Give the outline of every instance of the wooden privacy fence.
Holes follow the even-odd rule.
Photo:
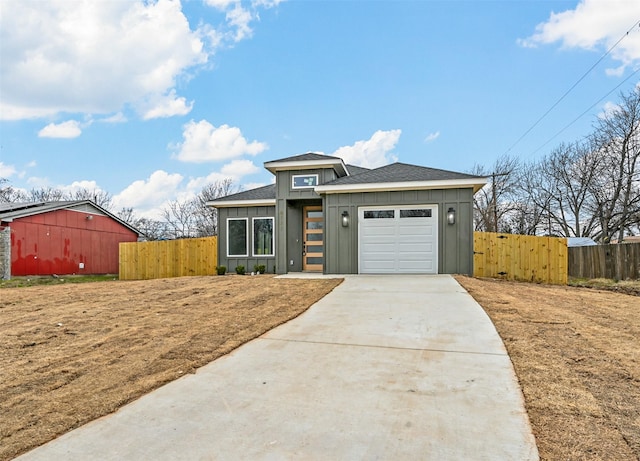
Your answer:
[[[474,232],[474,277],[488,277],[540,283],[567,284],[568,252],[566,238],[542,237],[512,234],[507,234],[480,232]]]
[[[568,272],[570,276],[584,278],[603,278],[619,280],[633,279],[636,280],[640,279],[640,243],[625,243],[621,244],[602,245],[569,248],[569,267]]]
[[[120,243],[119,250],[119,279],[124,280],[132,280],[201,275],[216,275],[217,255],[217,237],[200,238],[128,243]]]

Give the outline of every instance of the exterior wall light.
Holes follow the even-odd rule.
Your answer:
[[[87,215],[86,218],[86,220],[90,221],[93,220],[93,215]]]
[[[341,221],[342,227],[348,227],[349,225],[349,214],[346,210],[342,212],[341,219],[342,217]]]
[[[452,207],[450,207],[447,212],[447,222],[450,226],[451,225],[455,224],[456,218],[456,212],[454,208]]]

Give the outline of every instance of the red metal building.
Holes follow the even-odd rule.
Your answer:
[[[0,204],[0,228],[10,228],[10,262],[12,276],[66,274],[117,274],[119,269],[119,242],[136,242],[139,234],[136,229],[89,200],[77,201],[5,204]]]

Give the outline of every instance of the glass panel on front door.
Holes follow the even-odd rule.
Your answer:
[[[303,246],[303,271],[323,271],[323,223],[324,219],[322,210],[322,206],[308,206],[303,208],[303,233],[304,237]]]

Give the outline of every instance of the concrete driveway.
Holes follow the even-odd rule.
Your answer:
[[[21,460],[298,460],[538,460],[538,454],[512,364],[495,329],[483,310],[451,276],[346,276],[343,283],[304,314],[202,368],[143,397],[111,415],[88,424],[22,456]]]

